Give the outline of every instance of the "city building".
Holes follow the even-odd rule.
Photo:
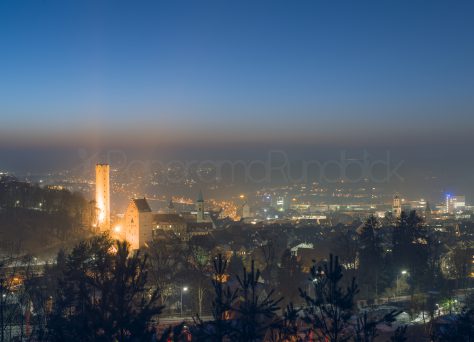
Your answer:
[[[206,222],[205,217],[204,205],[204,201],[202,191],[199,191],[198,198],[196,202],[196,209],[197,213],[196,216],[196,220],[198,223],[202,222]]]
[[[153,230],[155,235],[161,231],[166,232],[173,232],[176,236],[184,237],[187,232],[187,222],[183,216],[175,213],[170,213],[166,214],[153,214]]]
[[[167,239],[171,234],[185,241],[189,240],[192,236],[201,235],[207,235],[214,227],[210,213],[204,212],[204,202],[202,193],[200,191],[196,203],[195,202],[196,212],[191,212],[185,211],[181,212],[175,208],[174,204],[171,200],[166,208],[160,212],[153,212],[145,199],[133,199],[130,203],[124,216],[123,225],[124,230],[118,236],[115,230],[114,232],[117,238],[126,240],[131,244],[134,249],[142,247],[149,241],[154,240]]]
[[[95,201],[97,208],[97,226],[101,232],[108,231],[110,230],[110,177],[109,179],[110,172],[110,168],[109,164],[97,164],[95,168],[96,174],[96,189],[95,193],[96,197]]]
[[[279,197],[274,198],[272,205],[277,211],[282,212],[288,209],[289,207],[289,203],[286,197],[282,196],[277,196]]]
[[[401,200],[398,195],[396,195],[393,200],[392,211],[393,216],[397,218],[400,218],[402,210]]]
[[[123,231],[120,232],[122,238],[127,241],[132,249],[138,249],[147,245],[145,244],[153,239],[153,227],[152,223],[153,219],[153,214],[147,201],[144,197],[143,199],[132,199],[127,208],[124,217]]]
[[[446,194],[446,213],[450,214],[454,214],[455,212],[464,210],[466,206],[465,196],[454,196],[450,194]]]
[[[153,215],[152,223],[153,231],[153,238],[158,240],[169,235],[170,233],[184,241],[188,240],[192,237],[198,235],[207,235],[213,228],[212,222],[197,222],[195,215],[177,214],[163,214],[159,213]]]

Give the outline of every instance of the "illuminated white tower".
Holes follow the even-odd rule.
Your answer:
[[[110,168],[109,164],[96,164],[96,204],[98,211],[97,217],[98,221],[97,223],[100,231],[106,231],[110,229],[110,182],[109,180]]]
[[[401,203],[401,199],[397,196],[395,196],[393,200],[393,204],[392,211],[393,215],[397,218],[400,218],[401,216],[402,208]]]

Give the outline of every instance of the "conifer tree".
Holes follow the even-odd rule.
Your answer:
[[[306,306],[304,309],[304,321],[312,327],[319,340],[334,342],[348,341],[351,337],[351,328],[349,320],[353,313],[354,301],[354,296],[359,292],[354,277],[346,289],[342,289],[341,281],[343,277],[342,267],[339,263],[338,257],[331,254],[328,261],[323,268],[315,265],[311,268],[311,281],[313,285],[314,294],[299,289],[302,297],[306,302]]]

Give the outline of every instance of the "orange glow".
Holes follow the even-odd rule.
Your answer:
[[[102,231],[110,229],[110,180],[109,182],[110,166],[107,164],[96,164],[96,204],[98,211],[97,223]]]

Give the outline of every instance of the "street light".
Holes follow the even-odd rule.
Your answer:
[[[181,297],[180,304],[181,318],[183,315],[183,293],[188,291],[188,287],[186,286],[185,286],[181,288]]]
[[[121,226],[120,225],[116,225],[113,230],[114,230],[115,233],[120,233],[121,231]]]
[[[396,285],[396,293],[398,297],[399,294],[399,286],[400,274],[397,274]],[[401,275],[406,275],[408,272],[405,270],[400,271]]]

